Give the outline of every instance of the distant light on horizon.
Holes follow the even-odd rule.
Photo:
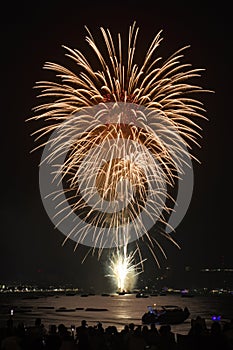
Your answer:
[[[233,272],[233,268],[211,268],[213,269],[207,268],[203,268],[205,269],[201,269],[201,272]]]

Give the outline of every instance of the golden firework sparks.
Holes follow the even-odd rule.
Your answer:
[[[47,62],[43,68],[55,72],[58,82],[41,81],[35,85],[42,91],[39,96],[48,99],[45,103],[34,108],[35,115],[30,119],[45,121],[45,126],[35,132],[37,141],[48,135],[53,136],[36,148],[46,146],[48,151],[42,159],[42,163],[46,162],[52,164],[54,171],[54,181],[63,182],[62,189],[52,192],[53,201],[60,200],[56,206],[58,220],[57,225],[71,217],[71,213],[75,213],[79,220],[70,230],[66,239],[71,238],[79,244],[88,244],[94,249],[99,248],[100,255],[104,247],[115,247],[117,251],[116,257],[111,260],[112,275],[118,280],[118,288],[122,290],[128,274],[136,276],[137,264],[133,265],[134,253],[127,254],[128,242],[145,236],[151,253],[158,263],[154,249],[156,245],[165,256],[166,255],[158,240],[150,236],[148,228],[144,221],[142,213],[153,223],[159,221],[166,223],[164,212],[172,213],[172,209],[166,203],[167,198],[171,197],[167,189],[173,186],[181,175],[187,158],[194,157],[188,153],[193,143],[198,144],[199,133],[201,129],[196,120],[205,118],[202,103],[191,96],[195,92],[205,91],[200,87],[191,83],[189,79],[199,77],[202,69],[193,69],[190,64],[181,63],[183,52],[188,46],[180,49],[170,56],[165,62],[161,63],[161,57],[154,57],[161,40],[161,31],[156,35],[145,55],[142,65],[135,64],[134,57],[139,28],[134,23],[129,30],[127,57],[119,33],[116,45],[109,30],[101,29],[107,53],[103,53],[88,29],[86,39],[97,58],[99,66],[95,69],[82,52],[64,46],[67,56],[72,59],[77,66],[77,72],[55,63]],[[170,234],[161,233],[175,243]],[[67,215],[68,205],[73,210]],[[63,163],[59,162],[59,157],[63,157]],[[132,229],[135,233],[132,239]]]

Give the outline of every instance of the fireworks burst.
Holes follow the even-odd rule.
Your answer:
[[[194,119],[204,118],[202,104],[189,95],[195,92],[204,91],[201,87],[188,83],[187,80],[200,76],[201,69],[192,69],[189,64],[180,64],[185,47],[172,54],[164,63],[160,64],[161,57],[154,58],[154,54],[162,39],[159,32],[153,40],[144,58],[142,65],[137,65],[134,61],[138,31],[134,23],[129,30],[128,50],[125,58],[120,35],[116,46],[109,30],[101,29],[107,51],[106,56],[102,53],[89,30],[86,40],[97,57],[99,67],[95,69],[85,56],[78,50],[65,47],[68,57],[72,59],[77,66],[77,73],[55,63],[46,63],[44,68],[55,72],[59,82],[41,81],[35,86],[43,91],[39,96],[50,100],[35,108],[34,119],[43,119],[46,126],[35,132],[37,141],[49,134],[50,138],[38,147],[45,146],[41,164],[41,191],[45,207],[52,221],[65,235],[80,244],[91,246],[93,250],[98,249],[100,255],[104,248],[116,247],[117,253],[111,261],[111,274],[118,282],[118,289],[123,290],[127,281],[135,279],[138,272],[138,265],[133,263],[136,252],[127,254],[128,243],[142,238],[148,245],[156,261],[155,246],[166,256],[158,240],[147,233],[157,220],[167,225],[166,214],[173,216],[173,208],[167,205],[168,199],[175,201],[169,192],[183,177],[187,167],[191,165],[189,150],[192,143],[197,144],[200,128]],[[43,189],[45,163],[53,175],[50,185],[55,184],[50,194]],[[161,234],[175,243],[170,234],[164,230]],[[45,204],[45,194],[49,204]],[[139,253],[140,261],[144,260]]]
[[[135,264],[135,257],[137,250],[133,251],[128,254],[127,251],[127,244],[121,249],[117,249],[117,251],[110,259],[109,269],[109,273],[106,277],[111,277],[116,288],[118,292],[126,292],[130,291],[134,288],[137,281],[137,276],[142,272],[141,265],[143,261],[138,262],[140,263]]]

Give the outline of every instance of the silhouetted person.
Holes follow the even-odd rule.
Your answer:
[[[10,328],[10,330],[8,329],[6,337],[1,341],[0,345],[0,349],[3,350],[22,350],[22,338],[19,333],[17,329],[16,329],[14,333],[13,328]]]
[[[129,333],[128,348],[126,349],[131,350],[140,350],[145,348],[146,344],[146,342],[142,334],[140,326],[135,329],[135,325],[132,323],[128,325],[130,330]]]
[[[155,325],[156,324],[151,324],[148,336],[148,345],[151,346],[156,346],[158,344],[158,340],[159,334],[157,329]]]
[[[101,322],[98,322],[97,327],[97,334],[100,335],[104,334],[104,329]]]
[[[66,326],[63,324],[59,324],[58,329],[58,333],[61,340],[61,344],[59,348],[59,350],[70,350],[77,349],[77,346],[75,346],[75,342],[72,335],[71,334],[68,330]]]
[[[86,320],[82,320],[81,325],[82,326],[77,327],[76,330],[76,342],[78,345],[78,349],[81,350],[89,350],[90,348],[89,336],[88,331],[87,324]]]
[[[45,349],[48,350],[59,350],[62,343],[62,340],[57,331],[57,326],[55,325],[51,325],[48,335],[46,337],[45,342],[46,344]]]
[[[144,325],[142,329],[142,336],[144,339],[146,344],[148,345],[149,339],[149,330],[147,325]]]
[[[44,326],[41,322],[41,320],[40,318],[36,318],[35,322],[35,326],[28,329],[27,336],[27,345],[25,345],[27,349],[39,350],[44,349],[44,339],[46,335],[46,330]]]
[[[192,319],[191,322],[191,327],[188,333],[188,335],[193,336],[191,335],[196,335],[200,336],[201,335],[205,335],[207,333],[207,329],[206,325],[205,320],[198,316],[196,319]]]
[[[97,324],[91,333],[91,335],[89,331],[89,337],[90,335],[89,342],[90,340],[91,349],[98,350],[107,350],[105,339],[105,332],[101,322],[98,322]]]
[[[208,345],[211,350],[219,350],[219,349],[223,350],[227,349],[227,345],[226,340],[222,331],[221,326],[219,322],[213,322],[211,326],[210,333],[208,341]]]
[[[190,348],[190,350],[197,350],[195,349],[202,350],[206,350],[206,344],[208,340],[206,337],[208,334],[205,322],[203,320],[201,317],[197,317],[196,320],[192,319],[191,322],[191,327],[188,333]]]
[[[139,336],[140,335],[141,337],[142,333],[141,325],[138,325],[135,329],[134,333]]]
[[[59,324],[58,327],[58,333],[61,338],[64,338],[62,337],[66,336],[67,332],[67,329],[65,325],[63,324]]]
[[[123,331],[122,329],[120,333],[121,339],[123,350],[127,350],[128,349],[129,335],[129,326],[127,325],[125,325]]]
[[[131,334],[134,333],[135,325],[134,323],[130,323],[129,326],[129,331]]]
[[[230,322],[226,322],[223,327],[223,332],[225,340],[226,338],[227,345],[227,349],[229,350],[233,350],[233,318]]]
[[[161,325],[159,329],[159,335],[158,339],[157,348],[160,350],[171,350],[176,349],[176,345],[174,333],[172,332],[171,331],[171,326],[169,325]]]

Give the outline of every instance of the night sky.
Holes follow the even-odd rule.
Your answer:
[[[170,266],[178,269],[188,265],[195,268],[220,266],[233,267],[231,210],[232,198],[231,174],[232,156],[232,84],[232,57],[230,53],[232,44],[231,10],[220,2],[213,3],[206,0],[204,6],[199,2],[188,2],[185,6],[176,1],[171,5],[166,2],[145,0],[140,3],[133,1],[96,1],[54,2],[54,7],[46,1],[26,3],[21,2],[16,5],[9,1],[1,12],[2,37],[1,44],[1,105],[3,109],[1,115],[1,169],[1,201],[0,281],[27,281],[59,283],[70,282],[77,285],[98,287],[106,282],[105,269],[107,252],[98,263],[97,257],[90,256],[84,264],[80,264],[87,250],[84,246],[72,251],[76,243],[69,241],[62,248],[63,234],[54,229],[43,207],[40,197],[38,181],[38,167],[41,151],[29,154],[35,144],[30,134],[40,126],[37,122],[24,122],[32,115],[32,108],[37,105],[36,92],[33,88],[35,81],[53,79],[53,74],[42,69],[44,62],[50,61],[69,66],[70,62],[61,45],[79,49],[85,53],[89,46],[85,41],[85,24],[95,36],[100,37],[99,27],[107,27],[115,34],[119,32],[128,34],[128,27],[136,20],[140,29],[138,43],[138,57],[149,45],[155,34],[162,29],[164,39],[156,53],[165,59],[177,49],[190,44],[191,48],[186,51],[184,62],[192,63],[193,67],[206,69],[197,81],[203,88],[214,90],[214,94],[202,94],[200,98],[207,110],[208,121],[200,121],[203,138],[200,142],[202,147],[193,149],[194,154],[202,164],[194,163],[195,185],[191,204],[185,217],[176,230],[175,238],[181,246],[181,251],[170,243],[162,241],[167,249],[168,260],[160,259],[161,267]],[[145,266],[153,278],[159,270],[150,255]]]

